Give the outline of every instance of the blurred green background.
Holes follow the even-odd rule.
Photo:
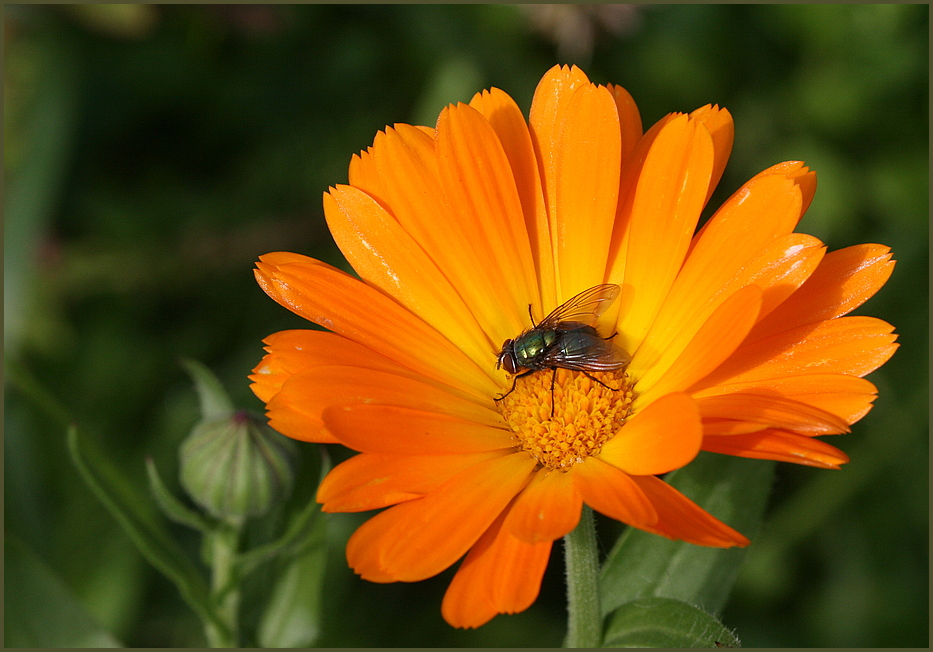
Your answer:
[[[596,83],[620,83],[633,94],[647,127],[666,113],[717,103],[730,109],[736,121],[735,151],[711,205],[717,205],[753,174],[781,160],[804,160],[820,175],[816,199],[799,227],[836,248],[869,241],[890,245],[899,264],[887,286],[861,310],[896,325],[902,347],[888,364],[870,378],[881,390],[875,409],[848,434],[832,440],[853,458],[839,473],[780,465],[765,531],[753,544],[723,621],[749,646],[928,647],[928,5],[554,5],[384,6],[6,5],[5,10],[5,422],[6,630],[24,627],[9,598],[52,587],[67,618],[94,623],[128,647],[201,646],[203,632],[173,586],[148,565],[82,481],[68,458],[61,420],[42,397],[48,395],[142,487],[147,453],[177,490],[177,447],[197,418],[197,398],[177,360],[198,359],[216,371],[241,407],[262,410],[245,377],[262,356],[261,339],[274,331],[307,325],[266,297],[253,280],[252,265],[266,251],[295,251],[345,266],[322,220],[321,195],[330,184],[344,183],[350,155],[370,145],[376,131],[393,122],[433,124],[441,107],[493,85],[511,94],[526,113],[539,76],[556,63],[578,63]],[[538,602],[522,615],[499,617],[478,631],[456,631],[441,621],[440,601],[452,572],[418,584],[373,585],[347,570],[342,547],[361,517],[341,514],[331,521],[322,646],[557,646],[563,638],[565,613],[561,545],[557,545]],[[197,553],[194,535],[180,526],[173,531]],[[315,483],[316,468],[307,464],[298,483]],[[601,520],[607,550],[618,529]],[[37,623],[58,622],[49,605]]]

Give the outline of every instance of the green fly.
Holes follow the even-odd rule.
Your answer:
[[[607,338],[601,337],[595,327],[597,320],[620,294],[620,286],[613,284],[601,284],[583,291],[558,307],[536,325],[529,309],[532,326],[513,339],[506,339],[499,353],[496,367],[514,375],[512,389],[494,400],[502,400],[514,390],[518,378],[545,369],[553,369],[551,388],[553,417],[553,391],[557,368],[580,371],[599,384],[613,391],[617,391],[589,374],[594,371],[615,371],[629,364],[630,357],[609,341],[615,334]]]

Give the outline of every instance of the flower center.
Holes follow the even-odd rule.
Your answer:
[[[500,412],[512,430],[520,448],[532,454],[543,467],[567,471],[572,465],[600,452],[602,445],[616,433],[632,411],[631,405],[634,395],[631,383],[625,371],[584,373],[561,368],[556,370],[546,369],[517,378],[514,390],[498,402]]]

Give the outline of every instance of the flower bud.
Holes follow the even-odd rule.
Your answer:
[[[180,479],[183,486],[195,502],[215,517],[234,523],[242,523],[246,518],[264,515],[275,502],[286,499],[291,492],[294,476],[295,449],[289,440],[242,410],[229,416],[205,420],[198,424],[180,447]]]

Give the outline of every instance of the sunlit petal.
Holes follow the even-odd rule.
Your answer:
[[[474,464],[458,474],[424,497],[397,505],[382,512],[363,524],[351,537],[347,546],[347,559],[354,571],[370,581],[417,581],[434,575],[448,567],[467,552],[527,482],[535,461],[525,453],[517,453]],[[462,509],[451,509],[451,504],[461,505]]]
[[[614,519],[644,529],[655,525],[658,520],[658,514],[653,504],[630,475],[609,464],[603,462],[596,457],[591,457],[584,462],[573,467],[571,471],[575,484],[585,503],[601,513]]]
[[[897,348],[892,325],[874,318],[849,316],[810,325],[800,326],[743,345],[722,366],[695,386],[694,391],[717,385],[777,378],[804,374],[833,373],[863,376],[876,369],[888,360]]]
[[[637,413],[620,429],[618,434],[603,446],[598,458],[632,475],[652,475],[661,474],[681,467],[690,462],[700,450],[702,435],[699,410],[694,400],[684,394],[668,394]]]
[[[656,508],[658,515],[657,525],[653,527],[649,526],[642,528],[668,538],[711,547],[722,547],[745,546],[750,543],[746,537],[717,519],[702,509],[677,490],[654,476],[634,476],[631,478]]]
[[[356,188],[340,185],[324,194],[324,210],[331,233],[347,259],[364,280],[395,298],[405,307],[436,329],[450,341],[457,344],[476,364],[483,365],[489,358],[489,341],[462,298],[413,238],[372,198]]]
[[[490,376],[491,371],[478,366],[434,329],[387,296],[333,267],[303,256],[278,253],[262,256],[257,264],[256,276],[264,290],[274,299],[300,316],[362,344],[415,371],[455,387],[487,396],[494,392],[496,385]],[[379,320],[372,319],[373,314],[379,314]]]
[[[708,190],[714,162],[714,152],[711,136],[705,126],[684,116],[678,116],[667,123],[658,134],[651,147],[639,176],[633,202],[629,228],[630,232],[620,304],[620,344],[627,350],[634,351],[644,338],[681,267]]]
[[[614,99],[606,88],[585,84],[574,92],[564,110],[563,125],[556,143],[558,158],[552,241],[560,285],[558,298],[561,303],[582,291],[604,281],[606,261],[616,211],[621,157],[619,116]]]
[[[839,449],[814,438],[779,430],[766,430],[748,434],[725,436],[712,436],[704,438],[703,449],[712,452],[754,459],[768,459],[789,462],[822,468],[837,469],[843,464],[849,462],[849,457]]]
[[[748,334],[759,314],[762,296],[761,290],[756,285],[748,285],[724,301],[695,334],[686,342],[683,337],[661,344],[664,350],[657,356],[653,350],[643,354],[648,343],[642,345],[632,362],[630,372],[640,379],[636,387],[639,393],[634,403],[636,407],[649,404],[657,398],[670,392],[683,391],[715,369],[736,350]],[[648,366],[641,360],[650,356],[656,360],[653,365]]]
[[[468,105],[462,104],[445,108],[438,121],[437,151],[439,178],[456,224],[448,236],[458,239],[467,256],[460,261],[464,269],[457,275],[458,287],[493,342],[497,345],[527,326],[526,311],[528,303],[536,304],[539,293],[523,210],[508,159],[494,130],[480,113]]]
[[[736,392],[728,394],[697,399],[697,403],[704,419],[728,419],[759,424],[762,428],[767,427],[781,428],[809,435],[838,434],[850,430],[845,420],[831,413],[813,406],[781,396],[752,392]]]
[[[354,450],[377,453],[410,455],[461,454],[505,449],[514,447],[510,432],[502,422],[499,427],[481,424],[476,420],[447,414],[391,405],[351,404],[330,406],[324,412],[323,419],[328,429],[341,443]]]
[[[868,244],[855,246],[828,253],[803,285],[752,330],[749,339],[753,341],[799,326],[842,316],[859,306],[878,291],[890,277],[894,267],[889,247]]]
[[[424,496],[460,472],[480,462],[502,456],[500,451],[451,455],[411,455],[363,453],[355,456],[336,466],[323,480],[318,490],[317,499],[325,512],[356,512],[378,509]]]
[[[339,441],[324,426],[323,413],[328,407],[361,404],[372,404],[396,406],[444,414],[494,428],[501,426],[501,417],[488,405],[481,404],[436,384],[432,384],[423,377],[401,375],[366,368],[346,366],[317,366],[290,377],[267,403],[267,411],[272,427],[289,436],[300,440],[333,443]]]
[[[442,613],[447,621],[455,627],[474,628],[483,625],[498,613],[516,613],[527,609],[537,597],[552,545],[550,540],[534,544],[525,542],[512,535],[503,523],[506,517],[504,513],[496,520],[471,549],[458,570],[445,595],[442,605]]]
[[[554,262],[547,211],[542,186],[542,180],[529,129],[519,108],[512,98],[500,90],[495,88],[475,95],[469,104],[483,115],[495,132],[509,161],[512,174],[522,207],[528,236],[541,293],[541,305],[549,306],[557,304]]]
[[[516,537],[527,543],[532,544],[556,540],[571,531],[578,523],[583,502],[570,473],[541,471],[537,473],[529,484],[519,495],[509,511],[504,527]]]

